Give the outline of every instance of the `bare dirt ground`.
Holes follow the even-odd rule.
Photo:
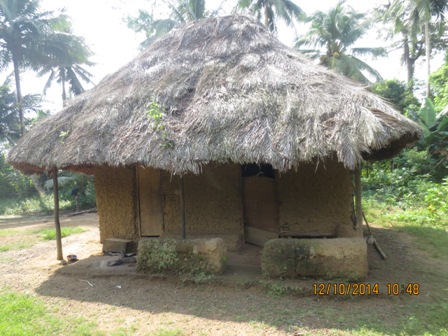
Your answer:
[[[311,280],[289,281],[270,281],[263,279],[258,268],[243,265],[257,260],[259,252],[253,248],[241,254],[234,254],[229,258],[231,265],[225,275],[216,278],[187,280],[144,275],[135,272],[135,264],[126,264],[116,267],[107,267],[107,261],[114,258],[102,256],[96,213],[73,217],[62,217],[61,226],[79,226],[88,230],[82,233],[63,238],[64,255],[77,254],[79,262],[63,266],[56,259],[55,241],[37,241],[32,247],[0,252],[0,288],[38,296],[45,301],[59,316],[72,318],[81,317],[98,324],[98,330],[108,334],[120,329],[131,335],[149,335],[162,329],[171,330],[181,330],[183,335],[336,335],[347,334],[362,327],[378,333],[398,334],[404,330],[400,327],[406,319],[412,319],[414,308],[430,303],[445,302],[448,295],[448,262],[446,258],[436,258],[415,248],[411,237],[405,233],[373,227],[374,233],[389,259],[383,261],[373,248],[369,249],[370,271],[366,283],[379,284],[380,295],[346,296],[318,296],[313,294],[313,284],[322,281]],[[52,217],[39,218],[6,218],[0,219],[0,245],[22,244],[31,237],[27,232],[43,227],[53,227]],[[387,295],[387,283],[397,283],[400,287],[409,283],[419,283],[419,295],[400,294]],[[8,234],[1,235],[3,230],[13,230]]]

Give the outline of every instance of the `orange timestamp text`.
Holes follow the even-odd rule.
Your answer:
[[[389,295],[420,295],[420,285],[416,283],[401,284],[397,283],[389,283],[382,285],[375,283],[313,283],[313,294],[318,296],[331,295],[354,295],[352,296],[378,295],[382,293]]]

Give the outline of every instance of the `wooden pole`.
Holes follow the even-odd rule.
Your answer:
[[[54,218],[56,234],[57,254],[57,260],[63,260],[62,244],[61,239],[61,229],[59,217],[59,202],[58,179],[58,171],[56,167],[54,167],[52,173],[53,177],[54,211]]]
[[[362,197],[361,176],[361,167],[360,165],[355,169],[354,173],[355,181],[355,199],[356,207],[355,205],[356,211],[356,224],[355,228],[358,230],[362,230],[363,220],[362,201]]]
[[[186,238],[186,223],[184,195],[184,181],[182,176],[180,179],[180,206],[181,226],[181,237],[184,241]]]

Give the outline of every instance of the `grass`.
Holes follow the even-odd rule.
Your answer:
[[[55,240],[56,238],[56,233],[55,229],[43,228],[45,229],[40,229],[36,231],[33,232],[40,235],[42,235],[43,240]],[[66,237],[73,234],[77,234],[85,232],[86,230],[82,228],[78,227],[65,227],[61,228],[61,237]]]
[[[13,250],[17,250],[30,248],[36,244],[40,239],[45,240],[56,240],[56,233],[54,228],[43,228],[45,229],[33,230],[22,230],[10,229],[0,230],[0,237],[7,237],[16,236],[11,243],[11,238],[6,244],[2,243],[0,246],[0,253],[9,251]],[[61,230],[61,236],[66,237],[73,234],[78,234],[86,231],[85,229],[78,227],[62,227]]]
[[[51,214],[53,210],[54,204],[53,195],[45,195],[45,197],[41,198],[38,196],[31,197],[24,199],[6,199],[0,198],[0,215],[7,215],[30,214]],[[59,206],[61,210],[69,210],[74,208],[72,201],[62,200],[61,198]]]
[[[0,230],[0,237],[3,236],[8,236],[18,234],[20,231],[16,229],[3,229],[5,230]]]
[[[29,295],[20,294],[11,292],[0,292],[0,335],[43,336],[50,335],[92,335],[95,333],[96,325],[83,319],[66,319],[62,320],[50,312],[42,301]]]
[[[156,332],[149,334],[152,336],[182,336],[185,334],[179,329],[168,329],[162,328],[155,331]]]
[[[397,206],[392,206],[383,202],[379,202],[372,198],[366,198],[364,202],[364,206],[367,218],[369,221],[381,226],[405,232],[416,238],[416,242],[419,248],[429,252],[435,257],[444,257],[448,256],[448,216],[434,220],[426,207],[414,207],[411,209],[403,209]]]
[[[22,242],[17,244],[12,244],[0,245],[0,252],[6,252],[11,250],[15,250],[26,249],[32,247],[34,244],[34,242],[30,241],[26,242]]]

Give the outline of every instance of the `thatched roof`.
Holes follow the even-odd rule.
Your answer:
[[[365,158],[383,158],[394,154],[408,143],[417,139],[421,133],[419,127],[393,109],[389,104],[347,79],[314,64],[296,51],[282,44],[262,26],[249,18],[240,15],[208,19],[188,24],[164,36],[128,64],[102,80],[96,87],[73,100],[66,108],[34,126],[9,153],[9,162],[15,167],[29,173],[54,167],[79,170],[102,164],[114,166],[140,164],[165,169],[179,175],[188,171],[199,172],[201,165],[209,162],[268,163],[281,172],[297,167],[301,162],[320,160],[333,156],[351,170]]]

